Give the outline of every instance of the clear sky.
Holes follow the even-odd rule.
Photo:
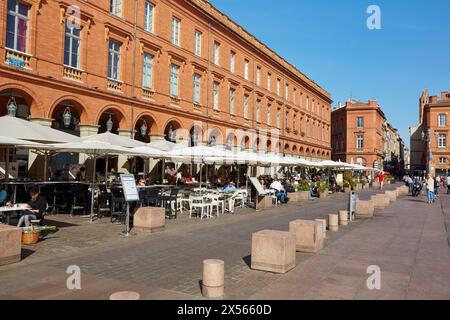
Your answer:
[[[441,91],[450,90],[450,0],[444,0],[287,0],[210,0],[211,3],[243,27],[332,94],[333,107],[340,101],[345,102],[352,94],[355,99],[366,101],[372,98],[377,99],[391,124],[398,129],[404,141],[409,145],[409,126],[418,122],[418,101],[423,89],[428,88],[431,95],[439,95]],[[381,10],[381,30],[369,30],[366,23],[369,16],[366,11],[369,5],[378,5]]]

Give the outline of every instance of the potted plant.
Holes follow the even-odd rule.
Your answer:
[[[286,132],[289,133],[291,132],[291,128],[286,128]]]
[[[294,129],[293,132],[295,135],[298,135],[299,131],[296,129]]]
[[[300,133],[301,137],[305,137],[305,132],[302,132]]]
[[[302,180],[297,186],[296,192],[297,194],[297,200],[309,200],[310,190],[310,181],[308,180]]]
[[[351,188],[350,187],[350,183],[348,181],[344,181],[343,185],[344,189],[345,194],[346,193],[350,192]]]
[[[322,198],[326,198],[328,193],[329,187],[328,183],[324,181],[322,181],[318,183],[319,193],[319,197]]]

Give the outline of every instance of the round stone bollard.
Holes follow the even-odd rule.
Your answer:
[[[334,232],[338,231],[339,227],[339,215],[337,214],[330,214],[329,217],[329,221],[328,226],[329,224],[329,229]]]
[[[323,228],[323,232],[324,238],[326,238],[327,226],[327,220],[325,219],[317,219],[314,221],[319,222],[321,223]]]
[[[220,260],[211,259],[209,260],[204,260],[203,263],[202,296],[209,298],[219,298],[223,297],[224,293],[224,261]]]
[[[128,291],[124,291],[122,292],[117,292],[110,295],[109,300],[139,300],[140,298],[140,294],[135,292]]]
[[[345,210],[340,210],[339,213],[339,224],[343,226],[347,226],[348,224],[348,218],[349,212]]]

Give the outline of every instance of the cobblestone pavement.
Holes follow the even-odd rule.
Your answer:
[[[202,299],[199,286],[203,259],[213,258],[225,260],[226,299],[267,298],[364,298],[364,293],[356,294],[367,277],[365,268],[369,258],[383,265],[392,260],[387,247],[393,239],[400,239],[390,250],[412,252],[424,236],[424,225],[427,221],[419,207],[425,204],[412,202],[416,199],[404,199],[397,202],[382,214],[369,221],[357,221],[335,233],[328,232],[326,247],[319,255],[297,253],[297,268],[284,276],[249,269],[251,246],[251,233],[264,229],[287,230],[289,221],[296,219],[309,219],[322,218],[347,207],[347,196],[341,194],[322,200],[296,205],[289,205],[257,213],[249,209],[240,210],[237,215],[225,215],[213,220],[189,219],[185,216],[175,221],[169,221],[165,232],[152,234],[135,233],[129,238],[123,238],[119,234],[124,227],[103,222],[92,225],[82,218],[73,218],[66,220],[76,226],[67,226],[34,247],[27,248],[25,257],[21,263],[0,268],[0,298],[39,299],[106,299],[114,291],[131,290],[139,292],[144,299]],[[82,290],[71,291],[66,288],[66,268],[70,265],[78,265],[82,271]],[[395,281],[401,281],[395,278],[397,270],[408,273],[415,265],[415,260],[401,254],[390,266]],[[437,234],[432,244],[440,244],[437,250],[441,255],[444,249]],[[436,271],[445,273],[446,255]],[[359,191],[362,200],[377,191]],[[436,206],[433,210],[433,217],[442,211]],[[326,290],[342,290],[341,296]],[[391,211],[396,208],[402,213],[395,216]],[[61,222],[65,217],[53,217]],[[433,256],[434,249],[428,248]]]

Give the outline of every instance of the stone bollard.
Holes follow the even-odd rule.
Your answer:
[[[372,218],[374,213],[375,206],[373,200],[365,201],[358,200],[356,203],[355,215],[357,219],[359,219]]]
[[[0,224],[0,266],[15,263],[21,260],[22,234],[22,228],[15,227],[7,225]]]
[[[386,191],[385,194],[389,197],[390,201],[391,202],[395,202],[397,200],[397,196],[395,191]]]
[[[345,210],[340,210],[339,213],[339,225],[346,226],[348,225],[349,217],[349,212]]]
[[[316,221],[304,220],[296,220],[289,223],[289,232],[290,232],[296,235],[296,250],[300,252],[312,253],[316,253],[323,248],[323,228],[322,224]]]
[[[370,199],[374,201],[374,205],[376,209],[382,209],[382,210],[386,208],[390,205],[390,197],[385,194],[379,194],[372,196]]]
[[[117,292],[110,295],[109,300],[139,300],[140,298],[140,294],[135,292],[128,291],[124,291],[122,292]]]
[[[133,225],[135,230],[141,230],[149,232],[153,232],[164,231],[165,227],[165,209],[156,207],[140,207],[136,212],[133,217]]]
[[[329,229],[334,232],[337,232],[339,228],[339,215],[337,214],[330,214],[329,217],[329,221],[328,226],[329,224]]]
[[[289,232],[272,230],[264,230],[252,234],[251,269],[265,271],[285,274],[296,266],[296,238],[295,234]]]
[[[209,260],[204,260],[203,263],[202,293],[203,296],[209,298],[218,298],[223,297],[224,293],[224,261],[211,259]]]
[[[326,239],[327,225],[327,220],[325,219],[317,219],[314,221],[321,223],[322,225],[323,235],[324,239]]]

